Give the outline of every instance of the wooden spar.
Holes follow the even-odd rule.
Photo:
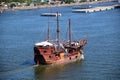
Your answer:
[[[71,30],[71,20],[69,18],[69,45],[71,46],[72,37]]]
[[[49,20],[48,22],[48,27],[47,38],[48,42],[50,39],[50,35],[49,24]]]
[[[60,32],[59,25],[59,21],[58,16],[59,18],[58,13],[57,11],[57,40],[58,48],[58,52],[60,49]]]

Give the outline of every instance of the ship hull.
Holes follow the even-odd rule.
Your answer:
[[[51,53],[50,51],[54,49],[52,47],[49,49],[51,50],[47,49],[48,51],[46,51],[50,53],[42,53],[43,48],[45,50],[44,48],[34,47],[34,60],[35,64],[40,65],[49,65],[64,64],[74,62],[80,60],[82,60],[84,57],[82,50],[80,50],[77,52],[68,53],[64,52],[59,52],[59,54],[58,54],[55,52]]]
[[[71,59],[70,57],[66,58],[63,60],[61,60],[63,59],[54,61],[48,60],[48,61],[44,59],[44,58],[40,56],[36,56],[34,57],[34,61],[36,65],[52,65],[63,64],[75,62],[81,60],[85,59],[83,57],[83,55],[82,55],[77,58],[73,58]]]

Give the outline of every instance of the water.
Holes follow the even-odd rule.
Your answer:
[[[71,13],[72,7],[59,7],[61,8],[56,7],[58,8],[46,9],[27,10],[19,11],[9,11],[5,12],[2,14],[0,14],[0,80],[119,80],[120,78],[120,26],[119,28],[120,22],[120,9],[117,9],[106,11],[91,13],[86,14],[82,13]],[[41,15],[39,14],[47,11],[51,11],[54,12],[58,11],[62,13],[62,15],[60,18],[61,40],[63,41],[67,39],[68,21],[69,17],[71,19],[72,23],[73,40],[77,40],[82,38],[88,35],[88,42],[84,49],[84,54],[85,58],[83,61],[79,61],[77,62],[64,65],[52,66],[40,66],[38,67],[34,65],[33,56],[33,49],[34,43],[41,41],[46,39],[46,34],[48,24],[47,24],[49,20],[50,24],[51,38],[56,38],[56,32],[55,34],[56,26],[56,18],[54,17],[51,18],[39,16]],[[108,5],[107,3],[103,5]],[[109,4],[113,4],[115,3],[111,3]]]

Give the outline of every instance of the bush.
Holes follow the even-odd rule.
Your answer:
[[[40,2],[40,5],[48,4],[48,2]]]
[[[16,7],[16,5],[14,4],[10,4],[10,8]]]
[[[86,2],[86,0],[82,0],[79,2]]]
[[[68,3],[71,4],[69,3],[74,2],[74,0],[64,0],[65,3]]]

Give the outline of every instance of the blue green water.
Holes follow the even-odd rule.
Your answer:
[[[72,7],[58,7],[50,9],[50,8],[32,10],[14,11],[7,11],[1,14],[0,15],[0,80],[119,80],[120,78],[120,9],[117,9],[106,11],[91,13],[86,14],[82,13],[72,13]],[[68,19],[70,18],[72,22],[72,26],[73,40],[77,40],[82,38],[88,35],[88,42],[84,49],[84,54],[85,58],[83,61],[79,61],[77,62],[64,65],[52,66],[42,66],[36,67],[34,64],[34,58],[33,47],[35,43],[46,39],[47,29],[48,25],[48,21],[50,22],[50,26],[51,36],[50,34],[51,39],[55,39],[56,37],[56,18],[54,17],[44,17],[40,16],[40,13],[46,12],[50,12],[50,11],[54,12],[58,11],[62,13],[62,15],[59,20],[60,22],[61,41],[63,41],[67,39],[68,26]],[[99,5],[109,5],[105,4],[96,4]],[[109,4],[110,5],[116,3],[109,3]]]

